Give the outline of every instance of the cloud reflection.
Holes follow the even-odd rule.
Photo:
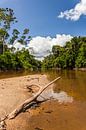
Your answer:
[[[59,103],[72,103],[73,101],[73,97],[69,96],[66,92],[62,91],[58,92],[60,93],[55,93],[52,88],[50,89],[48,89],[42,93],[40,97],[38,97],[38,100],[45,100],[41,97],[44,97],[46,99],[51,99],[49,98],[56,100],[58,100]]]

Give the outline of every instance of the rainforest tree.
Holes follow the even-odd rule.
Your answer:
[[[47,56],[44,60],[42,66],[42,68],[59,68],[68,69],[72,69],[76,67],[78,68],[85,67],[86,67],[86,37],[76,37],[72,38],[70,42],[66,42],[65,46],[62,47],[57,45],[53,46],[52,51],[52,55]]]
[[[8,44],[13,45],[14,42],[17,41],[24,45],[27,45],[31,39],[31,36],[29,36],[29,29],[27,28],[24,29],[22,33],[21,34],[19,30],[14,28],[11,35],[10,33],[9,35],[9,31],[11,28],[12,24],[16,23],[17,21],[18,23],[16,16],[15,18],[14,11],[12,9],[8,8],[0,8],[0,70],[18,70],[22,69],[26,70],[24,69],[32,70],[37,69],[41,67],[41,62],[34,59],[36,58],[30,54],[29,51],[30,50],[23,49],[20,51],[17,50],[17,52],[13,46],[10,48],[8,48]]]

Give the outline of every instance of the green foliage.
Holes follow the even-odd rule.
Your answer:
[[[45,57],[44,61],[42,63],[42,69],[44,69],[47,68],[45,69],[52,68],[53,68],[53,59],[54,59],[53,55],[51,55],[46,57]]]
[[[0,56],[0,70],[20,70],[21,69],[26,70],[30,70],[39,69],[41,67],[41,63],[39,61],[35,60],[33,56],[29,54],[29,51],[27,50],[21,50],[23,51],[19,51],[15,53],[9,52],[11,51],[6,51],[2,54]]]
[[[13,44],[15,40],[17,40],[20,33],[17,29],[13,29],[12,36],[10,39],[9,43],[12,44]]]
[[[4,51],[4,45],[8,42],[6,41],[9,37],[9,33],[8,32],[11,26],[11,24],[13,24],[17,22],[16,17],[15,18],[14,13],[12,9],[8,8],[0,8],[0,42],[2,45],[2,50],[0,52],[1,53],[5,52]]]
[[[76,67],[78,68],[85,67],[86,67],[86,37],[74,37],[69,43],[68,41],[64,47],[56,46],[57,45],[53,46],[52,51],[53,54],[48,56],[48,57],[45,58],[42,65],[43,68],[47,68],[47,69],[51,67],[51,68],[55,68],[72,69]]]
[[[16,17],[15,18],[14,13],[12,9],[10,8],[0,8],[0,25],[2,28],[9,29],[11,24],[12,23],[13,23],[17,22]]]
[[[82,45],[81,43],[81,46],[79,50],[78,56],[76,60],[76,67],[80,68],[81,67],[86,67],[86,43],[84,41]]]
[[[64,55],[63,55],[59,57],[54,60],[54,68],[64,68],[62,69],[66,68],[66,64],[64,58],[65,58]]]
[[[14,11],[10,8],[0,8],[0,42],[2,45],[2,50],[0,51],[0,55],[2,52],[3,54],[5,50],[4,49],[4,45],[8,43],[11,44],[13,44],[16,39],[18,41],[22,44],[27,45],[27,43],[31,40],[31,36],[29,36],[29,29],[27,28],[24,29],[22,34],[20,34],[20,33],[17,29],[13,29],[12,36],[12,38],[10,34],[9,36],[9,33],[8,33],[11,27],[11,25],[17,22],[17,20],[14,14]]]
[[[24,48],[22,51],[18,51],[16,52],[14,47],[13,47],[9,49],[8,50],[7,43],[12,45],[15,41],[16,40],[20,42],[22,44],[27,45],[27,41],[28,43],[31,39],[31,36],[29,36],[29,29],[27,28],[24,29],[22,34],[20,34],[20,33],[17,29],[13,29],[12,33],[12,37],[11,34],[9,37],[9,32],[8,34],[10,27],[11,29],[11,24],[13,24],[17,22],[16,17],[14,15],[14,11],[12,9],[8,8],[0,8],[0,70],[16,70],[23,69],[27,70],[25,69],[32,70],[37,69],[41,67],[41,62],[36,60],[35,59],[32,55],[30,55],[28,50],[24,50]]]
[[[24,45],[28,45],[26,44],[31,40],[31,36],[29,36],[29,29],[27,28],[23,30],[23,34],[19,37],[18,41],[22,44]]]

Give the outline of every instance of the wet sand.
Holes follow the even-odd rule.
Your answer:
[[[7,130],[86,130],[86,111],[85,113],[86,107],[86,102],[83,102],[81,107],[81,102],[79,101],[75,101],[68,103],[69,102],[59,103],[58,100],[51,100],[44,103],[43,103],[38,107],[34,109],[27,110],[26,112],[22,113],[19,114],[15,119],[6,121],[7,126]],[[2,117],[6,114],[8,114],[11,112],[19,105],[28,98],[32,97],[32,93],[28,91],[27,91],[26,87],[31,84],[38,84],[42,86],[46,85],[49,82],[46,75],[30,75],[28,76],[18,77],[5,79],[1,79],[0,82],[0,117]],[[37,87],[33,87],[34,94],[35,93],[39,90],[38,89]],[[40,78],[38,79],[40,80],[36,79],[29,81],[30,78]],[[53,87],[52,85],[51,87]]]
[[[79,102],[78,103],[74,102],[76,103],[66,104],[58,104],[58,102],[56,101],[52,102],[52,101],[48,102],[46,104],[42,104],[40,108],[35,110],[34,109],[34,113],[33,115],[29,120],[29,125],[28,130],[37,130],[37,127],[40,130],[86,130],[86,114],[84,110],[83,112],[83,108],[85,111],[86,107],[86,103],[85,105],[83,102],[82,109]]]

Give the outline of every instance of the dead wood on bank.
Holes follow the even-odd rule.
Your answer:
[[[13,119],[20,113],[25,111],[26,109],[31,108],[32,105],[33,107],[33,104],[36,104],[47,101],[48,100],[50,99],[47,99],[41,96],[42,92],[48,88],[49,86],[61,78],[59,77],[55,79],[43,87],[39,85],[35,84],[34,84],[27,86],[27,89],[29,89],[33,86],[35,86],[39,88],[39,91],[32,97],[26,100],[13,111],[9,114],[2,118],[0,118],[0,130],[6,130],[6,125],[5,121],[8,119]],[[45,100],[41,101],[38,101],[37,99],[39,96],[43,98]],[[36,79],[38,79],[37,77]],[[33,80],[32,78],[31,80]]]
[[[19,104],[18,108],[16,108],[13,112],[8,115],[8,119],[12,119],[16,117],[19,113],[23,111],[26,107],[27,106],[35,101],[36,103],[38,96],[40,96],[41,93],[52,84],[61,78],[59,77],[55,79],[43,87],[39,86],[37,87],[40,87],[40,90],[32,97],[26,100],[25,99],[25,103],[24,101],[20,106]],[[36,86],[37,86],[37,85],[36,84]]]

